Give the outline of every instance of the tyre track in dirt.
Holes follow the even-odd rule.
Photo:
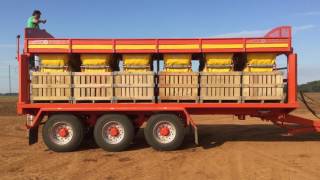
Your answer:
[[[262,158],[264,163],[268,163],[275,167],[279,167],[290,170],[290,171],[298,173],[301,178],[306,179],[311,179],[318,180],[319,178],[319,172],[313,171],[312,171],[309,169],[302,167],[304,166],[296,167],[295,168],[294,164],[287,161],[282,160],[282,158],[280,157],[276,158],[276,157],[271,155],[256,148],[252,148],[249,144],[247,147],[247,150],[252,153],[249,154],[252,156],[257,156],[260,158]]]

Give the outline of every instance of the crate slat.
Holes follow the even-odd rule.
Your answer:
[[[135,102],[143,101],[143,102],[147,101],[148,102],[154,102],[155,97],[154,94],[154,87],[155,82],[154,79],[155,77],[154,72],[150,71],[151,72],[115,72],[114,75],[114,90],[115,94],[114,96],[114,100],[118,102],[120,101]]]
[[[231,101],[236,102],[240,102],[241,100],[241,77],[242,73],[240,72],[203,72],[201,73],[200,74],[200,101],[203,102],[210,102],[213,100],[220,102],[229,102]]]
[[[173,101],[179,102],[181,100],[189,100],[195,102],[199,101],[198,100],[198,87],[199,87],[198,83],[199,73],[195,72],[183,72],[179,73],[173,72],[160,72],[159,75],[159,85],[158,83],[159,91],[159,96],[158,98],[160,102],[163,102],[168,100]]]
[[[70,101],[71,99],[71,74],[68,72],[32,72],[31,75],[31,100],[32,102],[39,101]]]
[[[242,98],[244,102],[249,101],[263,101],[270,100],[279,101],[283,102],[284,100],[283,87],[284,87],[283,78],[283,73],[276,71],[272,72],[263,72],[259,73],[245,72],[243,74],[243,79]]]
[[[73,98],[75,102],[84,101],[94,101],[98,100],[103,101],[111,101],[113,97],[113,77],[111,72],[92,73],[88,72],[74,72],[73,75],[73,79],[74,83],[73,85],[74,93]]]

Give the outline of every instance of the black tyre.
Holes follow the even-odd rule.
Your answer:
[[[46,144],[48,148],[56,152],[68,152],[76,150],[80,145],[83,139],[84,133],[84,127],[82,122],[75,116],[71,114],[56,114],[58,115],[53,115],[49,117],[49,118],[44,125],[42,131],[43,140],[45,144]]]
[[[173,114],[157,114],[150,117],[144,130],[144,132],[145,138],[149,145],[153,147],[154,149],[159,150],[167,151],[174,150],[180,147],[183,142],[185,134],[185,129],[183,121],[177,116]]]
[[[131,121],[127,116],[119,114],[107,114],[102,116],[98,119],[94,128],[94,138],[98,146],[107,151],[117,152],[120,151],[125,150],[131,143],[135,135],[133,123]]]

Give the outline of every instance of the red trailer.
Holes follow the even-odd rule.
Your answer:
[[[19,99],[17,105],[18,115],[27,115],[26,125],[29,131],[29,144],[37,142],[39,124],[45,121],[43,129],[43,138],[48,147],[55,151],[71,151],[76,149],[80,144],[85,133],[86,127],[94,127],[94,137],[99,147],[109,151],[121,151],[128,147],[139,127],[146,121],[145,136],[148,143],[157,150],[172,150],[178,148],[183,141],[185,128],[191,126],[195,131],[195,143],[198,143],[197,126],[191,118],[189,114],[225,114],[234,115],[243,120],[246,116],[257,117],[288,129],[291,134],[314,132],[320,132],[320,122],[294,116],[288,114],[298,107],[297,96],[297,56],[293,50],[291,42],[291,27],[284,26],[273,29],[263,37],[251,38],[201,38],[179,39],[83,39],[55,38],[44,30],[34,30],[26,29],[24,40],[24,49],[22,53],[19,52],[19,38],[18,43],[19,85]],[[163,102],[141,103],[34,103],[30,101],[30,81],[29,60],[32,56],[43,53],[63,53],[68,54],[91,53],[121,54],[140,53],[150,53],[156,55],[160,55],[164,53],[189,53],[200,56],[208,52],[212,53],[219,52],[246,53],[257,52],[284,54],[287,58],[286,76],[285,83],[286,100],[282,102],[270,103],[245,102],[237,103],[191,103],[185,102],[177,103]],[[297,126],[287,126],[288,122]]]

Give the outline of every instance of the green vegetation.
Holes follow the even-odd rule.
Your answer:
[[[299,85],[299,90],[305,92],[320,92],[320,80],[316,81],[312,81],[304,84]]]

